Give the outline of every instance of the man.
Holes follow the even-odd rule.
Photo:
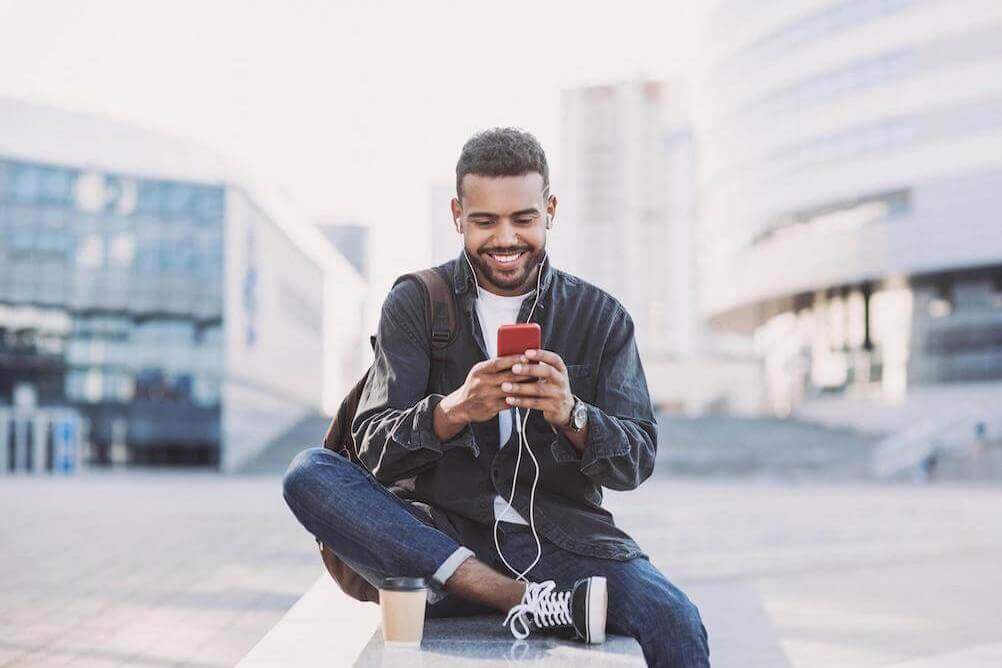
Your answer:
[[[629,315],[614,298],[582,280],[550,266],[545,240],[556,212],[557,198],[549,194],[549,174],[544,151],[533,136],[515,128],[479,132],[465,144],[457,165],[457,193],[451,211],[465,248],[458,258],[438,268],[449,279],[457,303],[458,332],[443,358],[433,359],[422,286],[412,280],[399,283],[384,301],[378,330],[375,361],[351,429],[360,455],[372,476],[344,458],[320,447],[306,450],[293,461],[283,483],[286,501],[304,526],[355,571],[374,585],[387,576],[414,575],[430,579],[429,618],[501,611],[516,638],[535,631],[564,633],[588,642],[602,642],[606,630],[636,637],[650,666],[708,666],[707,636],[696,607],[660,573],[601,505],[603,487],[624,491],[637,487],[653,472],[657,430]],[[497,326],[529,319],[541,325],[543,348],[504,358],[496,355]],[[520,430],[530,450],[521,446]]]

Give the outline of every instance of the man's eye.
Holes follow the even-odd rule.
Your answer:
[[[518,219],[515,221],[517,224],[526,225],[530,225],[534,222],[534,218],[529,217],[531,218],[524,218]]]

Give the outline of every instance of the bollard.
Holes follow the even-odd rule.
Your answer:
[[[31,454],[30,459],[30,473],[37,475],[45,472],[46,462],[46,447],[48,428],[48,420],[45,414],[37,413],[28,420],[30,433],[29,446]]]
[[[13,459],[14,463],[13,470],[16,472],[20,470],[27,470],[30,461],[29,444],[29,423],[18,414],[14,413],[13,418]]]
[[[12,473],[12,459],[13,439],[11,436],[11,417],[10,412],[4,409],[0,409],[0,476],[8,475]]]
[[[52,469],[54,474],[71,474],[76,472],[79,457],[76,436],[77,431],[73,420],[68,416],[63,415],[62,419],[53,421],[53,465]]]
[[[22,472],[38,475],[44,472],[64,474],[73,474],[83,469],[83,450],[82,443],[85,423],[75,411],[57,408],[28,412],[0,407],[0,477]]]

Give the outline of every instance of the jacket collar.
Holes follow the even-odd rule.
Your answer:
[[[465,250],[461,250],[455,262],[454,279],[454,290],[457,295],[462,295],[475,285],[475,279],[465,255]],[[539,286],[540,296],[546,293],[552,281],[553,275],[553,270],[551,267],[551,261],[547,253],[540,267],[541,274]]]

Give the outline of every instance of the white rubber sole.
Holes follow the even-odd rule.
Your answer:
[[[605,642],[606,636],[607,605],[608,601],[607,581],[605,577],[596,576],[589,578],[586,600],[587,600],[586,616],[588,629],[585,641],[588,644],[600,644]]]

